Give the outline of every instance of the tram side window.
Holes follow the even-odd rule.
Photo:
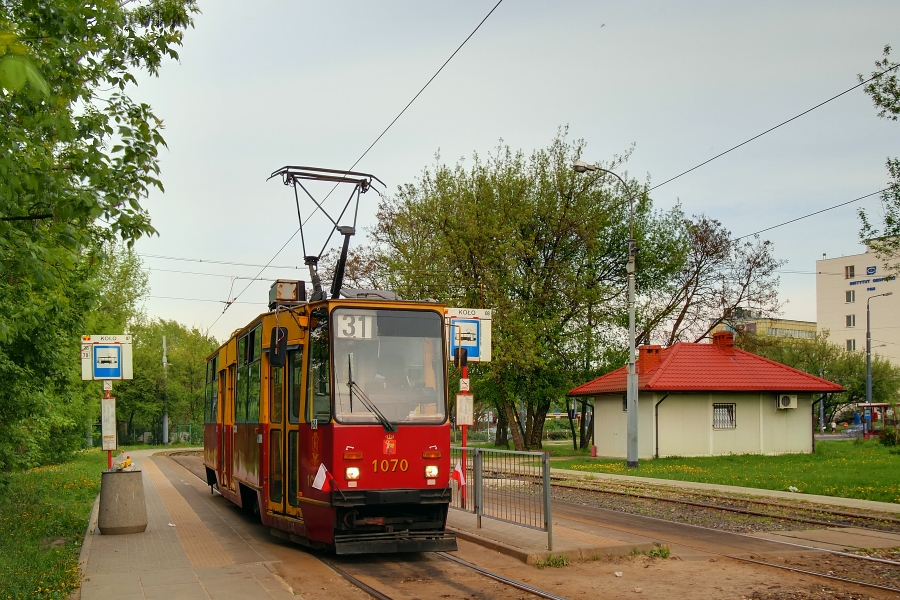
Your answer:
[[[238,340],[238,357],[237,379],[235,393],[235,423],[242,423],[246,422],[247,406],[248,368],[247,361],[248,336],[244,336]]]
[[[270,366],[270,372],[271,390],[269,396],[269,422],[276,424],[281,423],[282,419],[282,412],[284,388],[284,367],[276,367]]]
[[[289,410],[288,419],[290,423],[298,423],[300,415],[302,394],[303,390],[302,385],[302,376],[303,346],[299,348],[288,352],[289,386]]]
[[[209,360],[207,365],[206,386],[205,423],[215,423],[217,416],[218,392],[218,381],[217,356]]]
[[[321,308],[313,311],[311,315],[311,325],[309,349],[308,392],[308,420],[316,419],[319,423],[329,423],[331,418],[329,318],[327,309]]]
[[[261,328],[258,326],[249,333],[248,350],[247,405],[247,423],[259,423],[260,405],[261,367]]]

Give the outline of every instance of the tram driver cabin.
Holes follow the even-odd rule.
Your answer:
[[[639,458],[674,456],[703,456],[752,453],[759,454],[808,453],[812,451],[813,434],[812,405],[822,394],[844,391],[839,385],[734,347],[733,332],[714,333],[712,343],[677,343],[664,349],[659,346],[640,346],[637,361],[638,385]],[[595,413],[594,437],[598,456],[626,458],[626,370],[625,366],[569,391],[569,397],[592,397]]]

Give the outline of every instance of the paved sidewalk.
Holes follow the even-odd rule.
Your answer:
[[[255,599],[267,600],[295,598],[290,589],[275,573],[276,558],[257,545],[237,527],[224,520],[194,494],[181,494],[179,488],[189,489],[179,474],[161,459],[150,457],[156,450],[130,452],[138,470],[142,470],[148,516],[148,529],[140,534],[104,536],[96,529],[99,498],[92,513],[80,560],[83,581],[80,593],[83,600],[166,598],[166,600]]]

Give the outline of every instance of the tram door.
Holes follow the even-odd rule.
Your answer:
[[[268,504],[269,510],[286,514],[298,518],[302,518],[299,497],[299,426],[303,385],[303,345],[288,350],[285,367],[271,367],[270,379],[272,386],[270,412],[271,418],[269,456],[269,475],[270,479]]]
[[[223,409],[222,446],[224,449],[224,455],[222,463],[223,483],[226,488],[231,489],[235,489],[231,480],[233,461],[233,445],[235,424],[235,406],[234,387],[235,365],[229,365],[225,385],[226,389],[225,400],[223,404]]]
[[[285,366],[269,366],[269,376],[270,388],[268,392],[269,402],[268,412],[269,430],[268,451],[269,463],[266,469],[268,480],[268,490],[267,507],[270,512],[279,513],[284,513],[285,454],[284,419],[286,390],[285,381]]]
[[[299,440],[299,425],[303,407],[302,406],[304,379],[303,363],[304,359],[304,345],[288,351],[287,362],[286,427],[285,451],[286,465],[287,500],[285,510],[288,514],[302,519],[302,512],[300,506],[301,489],[300,485],[299,458],[300,445]]]

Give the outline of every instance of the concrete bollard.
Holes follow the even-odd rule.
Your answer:
[[[145,531],[148,523],[142,475],[140,470],[133,471],[108,471],[102,472],[99,510],[98,527],[103,535],[116,535],[138,533]]]

